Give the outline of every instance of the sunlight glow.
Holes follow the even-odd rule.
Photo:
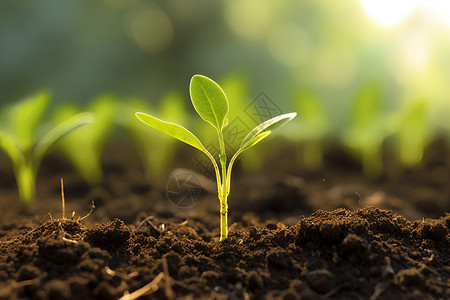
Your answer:
[[[383,26],[390,27],[397,25],[403,21],[416,9],[417,9],[420,2],[417,0],[397,0],[393,1],[389,0],[360,0],[363,7],[367,13],[374,21]]]
[[[369,16],[377,23],[386,27],[392,27],[401,23],[405,20],[412,14],[415,12],[419,12],[422,14],[428,14],[433,19],[442,23],[450,28],[450,1],[446,0],[397,0],[393,1],[387,0],[360,0],[361,5]]]

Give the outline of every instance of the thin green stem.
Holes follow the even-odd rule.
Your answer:
[[[228,185],[226,165],[227,158],[226,157],[225,146],[224,141],[223,134],[222,130],[219,130],[218,133],[220,149],[219,160],[220,160],[222,175],[222,183],[220,191],[219,189],[220,211],[221,216],[220,221],[221,235],[220,240],[226,239],[228,235],[228,224],[227,220],[228,212],[227,198],[229,189]]]
[[[206,154],[213,164],[216,176],[217,181],[217,185],[218,191],[219,193],[222,189],[222,186],[220,172],[217,164],[213,156],[207,151],[203,153],[205,153]]]
[[[227,189],[226,194],[228,195],[230,191],[231,179],[231,171],[234,163],[236,159],[242,151],[240,150],[238,150],[233,156],[230,161],[228,167],[226,176],[227,180],[227,184],[226,185]]]

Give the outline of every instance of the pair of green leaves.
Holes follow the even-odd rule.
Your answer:
[[[190,86],[190,94],[193,106],[202,119],[211,124],[219,133],[228,123],[227,117],[229,106],[227,98],[224,92],[219,85],[212,80],[202,75],[196,75],[191,79]],[[145,113],[137,112],[136,117],[144,123],[162,132],[196,148],[211,157],[208,151],[194,134],[180,125],[173,123],[161,120]],[[288,113],[273,118],[264,122],[253,129],[243,140],[237,153],[239,154],[255,145],[268,136],[276,129],[282,126],[295,117],[297,113]]]

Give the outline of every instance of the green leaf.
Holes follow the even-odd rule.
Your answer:
[[[10,159],[14,165],[18,162],[22,154],[15,140],[15,139],[8,135],[7,135],[0,131],[0,148]]]
[[[164,121],[147,114],[138,111],[135,115],[141,121],[147,125],[181,141],[198,149],[208,155],[209,153],[196,136],[188,130],[180,125],[173,123]]]
[[[190,84],[190,94],[193,105],[197,112],[201,117],[204,120],[208,122],[212,125],[219,131],[226,126],[227,122],[226,117],[228,112],[229,106],[227,98],[220,86],[212,80],[202,75],[196,75],[192,77]]]
[[[273,118],[262,123],[256,127],[246,136],[242,142],[239,150],[237,151],[240,152],[246,150],[255,145],[272,133],[276,129],[280,128],[295,117],[298,114],[294,112],[295,113],[290,113],[281,115]]]
[[[11,114],[14,124],[17,136],[17,141],[20,148],[24,151],[28,151],[35,144],[35,133],[38,126],[50,101],[50,95],[47,91],[42,91],[28,98],[14,106]]]
[[[93,115],[90,113],[79,113],[61,123],[48,132],[35,146],[32,153],[34,163],[39,164],[42,158],[50,147],[61,138],[80,126],[94,122],[93,121]]]

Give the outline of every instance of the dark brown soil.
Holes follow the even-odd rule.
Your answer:
[[[19,202],[8,162],[0,156],[0,299],[116,299],[134,292],[143,292],[141,299],[213,298],[222,299],[450,299],[450,232],[449,152],[444,143],[438,141],[429,150],[423,165],[413,170],[402,170],[386,155],[389,167],[381,179],[369,181],[361,176],[360,167],[351,157],[337,150],[328,155],[324,172],[307,172],[292,163],[292,150],[275,153],[276,161],[268,159],[263,171],[252,175],[242,176],[237,168],[230,198],[230,237],[222,242],[218,241],[218,201],[214,194],[207,194],[191,208],[177,208],[166,199],[164,182],[153,181],[149,186],[135,155],[128,149],[110,151],[105,162],[105,181],[95,188],[85,184],[62,159],[52,156],[44,161],[38,177],[38,200],[28,207]],[[68,216],[75,210],[75,218],[61,220],[59,178],[64,175]],[[79,221],[78,216],[87,214],[93,200],[97,208],[88,218]],[[175,165],[191,167],[186,160],[180,159]]]

